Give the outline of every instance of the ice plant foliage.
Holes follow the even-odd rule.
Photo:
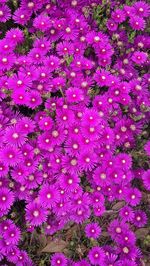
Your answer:
[[[63,0],[54,1],[46,0],[30,0],[12,1],[0,0],[0,158],[0,260],[2,264],[7,262],[19,266],[42,265],[31,260],[30,256],[23,246],[24,235],[27,234],[29,239],[36,232],[41,232],[46,236],[52,235],[55,239],[55,235],[74,223],[78,225],[84,238],[84,244],[88,248],[77,257],[73,257],[59,252],[52,254],[48,265],[57,266],[87,266],[91,265],[110,266],[141,266],[142,253],[139,248],[136,239],[135,230],[145,226],[148,221],[148,214],[142,209],[143,191],[150,191],[150,172],[149,168],[150,144],[146,130],[150,116],[150,96],[149,92],[150,76],[148,72],[150,61],[148,51],[150,47],[150,37],[148,33],[148,18],[150,14],[150,6],[147,1],[139,1]],[[146,162],[141,166],[133,151],[137,151],[138,140],[143,138],[143,144],[141,150]],[[123,203],[118,211],[111,210],[111,206],[119,202]],[[103,245],[101,239],[103,230],[107,231],[107,240]],[[105,223],[106,214],[110,216]]]

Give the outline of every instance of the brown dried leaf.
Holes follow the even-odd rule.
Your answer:
[[[125,202],[124,201],[120,201],[116,203],[112,208],[112,210],[118,211],[120,209],[125,205]]]
[[[77,225],[72,226],[69,230],[68,229],[65,235],[66,239],[69,240],[73,237],[75,231],[76,233],[77,231]]]
[[[139,228],[141,229],[137,229],[135,233],[138,240],[139,239],[143,239],[148,235],[149,231],[149,229],[147,228]]]
[[[47,244],[45,248],[44,249],[43,248],[41,252],[53,253],[58,252],[63,252],[63,250],[67,247],[68,243],[63,240],[59,239],[54,239],[56,240],[53,240]]]
[[[110,236],[109,235],[108,232],[104,231],[102,231],[101,236],[106,237]]]
[[[145,262],[143,262],[145,261],[141,259],[141,266],[146,266]]]
[[[38,237],[39,242],[41,246],[41,247],[45,247],[47,243],[47,239],[45,234],[40,234]]]

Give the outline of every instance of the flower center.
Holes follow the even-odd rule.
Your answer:
[[[75,0],[73,0],[71,3],[72,6],[76,6],[77,5],[77,1]]]
[[[72,32],[71,31],[71,30],[68,26],[66,29],[67,34],[68,33]]]
[[[77,160],[76,159],[72,159],[71,161],[71,165],[75,166],[76,164],[77,166]]]
[[[13,154],[9,154],[8,157],[11,159],[14,157]]]
[[[58,131],[54,130],[53,132],[52,130],[52,136],[54,137],[58,137],[59,134]]]
[[[3,63],[7,63],[8,62],[7,58],[2,58],[2,61]]]
[[[17,139],[19,137],[18,133],[13,133],[12,137],[15,139]]]
[[[117,227],[116,230],[117,233],[121,233],[122,231],[120,227]]]
[[[21,17],[19,18],[24,19],[25,15],[23,14],[19,16]]]
[[[85,161],[88,163],[90,162],[90,158],[88,157],[84,159],[86,160]]]
[[[73,144],[73,149],[78,149],[78,144]]]
[[[33,216],[36,217],[38,217],[40,213],[38,212],[40,211],[36,210],[33,212]]]
[[[129,253],[129,248],[128,247],[124,247],[123,250],[124,253],[127,254]]]
[[[133,194],[131,197],[131,199],[135,199],[135,195]]]
[[[100,175],[101,180],[102,179],[106,179],[106,175],[107,174],[103,173],[101,174]]]
[[[6,196],[2,196],[2,201],[6,201]]]
[[[49,199],[51,198],[51,194],[49,192],[47,195],[48,200]]]
[[[34,176],[35,175],[29,175],[29,178],[27,178],[31,181],[33,181],[35,179]]]
[[[33,2],[29,2],[28,5],[29,9],[30,8],[34,7],[34,3]]]
[[[139,8],[139,11],[142,12],[145,10],[143,8]]]
[[[71,180],[70,178],[68,181],[68,184],[72,184],[73,182],[72,178]]]
[[[99,36],[95,36],[94,39],[95,42],[99,42],[100,41],[100,37]]]
[[[138,215],[136,219],[138,220],[136,221],[138,221],[142,220],[141,219],[140,215],[139,217]]]
[[[0,10],[0,16],[4,16],[2,15],[4,14],[2,10]]]

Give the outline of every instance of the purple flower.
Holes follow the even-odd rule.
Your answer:
[[[123,206],[125,207],[121,208],[119,214],[121,218],[124,222],[132,222],[134,218],[134,212],[132,208],[128,206]]]
[[[50,185],[46,184],[42,186],[42,188],[39,193],[39,201],[40,201],[42,205],[47,206],[50,208],[50,207],[54,207],[57,201],[58,202],[60,198],[59,192],[56,186],[55,188],[54,185]]]
[[[26,219],[28,223],[34,226],[38,226],[45,222],[47,218],[47,213],[46,209],[42,207],[41,203],[35,202],[30,202],[26,207]]]
[[[89,238],[93,238],[96,239],[100,236],[101,230],[101,229],[98,223],[90,223],[92,224],[87,224],[85,228],[85,232],[87,237]]]
[[[111,265],[115,266],[138,265],[142,256],[138,248],[141,242],[136,243],[135,229],[147,225],[147,216],[140,206],[144,199],[142,189],[150,190],[150,173],[148,169],[150,150],[148,138],[149,104],[149,86],[150,82],[148,50],[150,45],[150,38],[147,31],[150,8],[147,1],[132,1],[128,5],[125,1],[73,0],[69,1],[27,0],[20,0],[18,4],[0,0],[0,21],[2,25],[0,33],[0,220],[0,260],[20,266],[25,265],[32,266],[36,259],[33,255],[33,263],[26,252],[19,249],[24,247],[24,236],[27,240],[34,231],[54,237],[60,234],[64,238],[69,235],[70,246],[76,244],[76,235],[82,247],[72,246],[76,254],[68,253],[71,258],[67,259],[62,253],[53,254],[49,263],[54,266],[59,265],[66,266]],[[110,235],[108,245],[103,245],[105,239],[101,238],[101,246],[94,247],[102,232],[106,231]],[[67,233],[73,223],[77,224],[75,239]],[[88,239],[82,244],[82,232]],[[91,249],[87,255],[84,249],[89,245]],[[145,157],[138,157],[145,152]],[[103,219],[108,221],[103,225]],[[143,181],[143,187],[139,186]]]
[[[146,62],[147,58],[147,53],[141,52],[137,52],[139,51],[135,52],[134,53],[132,57],[133,62],[135,62],[137,64],[142,64]]]
[[[131,18],[130,16],[130,21],[129,19],[130,25],[133,29],[134,30],[144,30],[145,26],[145,20],[141,17],[134,15],[133,14]]]
[[[4,22],[3,23],[10,19],[11,15],[10,9],[9,9],[7,5],[2,3],[2,5],[0,2],[0,22]]]
[[[142,177],[143,182],[146,189],[149,190],[150,190],[150,170],[146,170],[148,171],[145,171]]]
[[[12,191],[11,192],[8,188],[2,187],[4,188],[0,188],[0,209],[1,211],[5,211],[9,209],[10,209],[10,208],[12,205],[14,201],[14,195]]]
[[[144,211],[138,210],[137,209],[134,213],[134,218],[133,222],[135,226],[139,227],[143,227],[147,222],[147,217]]]
[[[135,206],[139,204],[142,196],[140,191],[136,188],[131,188],[127,190],[125,195],[124,195],[126,202],[132,206]]]
[[[134,3],[133,8],[134,6],[134,11],[136,15],[144,17],[148,17],[150,13],[150,8],[148,4],[149,3],[147,3],[144,1],[138,1]]]
[[[8,227],[8,230],[5,231],[3,235],[5,240],[10,241],[12,244],[13,245],[19,244],[18,243],[20,239],[20,231],[15,225],[11,225],[9,229]]]
[[[144,149],[146,153],[148,157],[149,155],[150,157],[150,141],[149,141],[145,144]]]
[[[102,248],[96,246],[92,248],[89,252],[88,257],[92,265],[100,265],[104,263],[105,255],[105,254]]]
[[[67,266],[67,260],[65,256],[61,253],[56,253],[52,256],[51,261],[51,265],[54,266],[58,266],[56,265],[60,266],[58,265],[63,266]]]

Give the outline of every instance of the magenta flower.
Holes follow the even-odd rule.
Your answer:
[[[130,26],[135,30],[144,30],[145,26],[145,20],[141,17],[134,15],[131,17],[130,18],[129,23],[130,21]]]
[[[5,130],[4,143],[5,141],[8,145],[9,143],[13,146],[19,146],[17,147],[21,146],[25,143],[26,139],[26,135],[20,132],[19,127],[17,126],[10,126],[12,127],[7,127],[6,132]]]
[[[145,144],[144,149],[145,151],[148,156],[150,156],[150,141],[149,141]]]
[[[0,210],[2,211],[6,211],[6,210],[8,211],[12,205],[14,201],[14,196],[13,192],[9,190],[10,189],[3,187],[5,188],[0,188]]]
[[[135,226],[140,227],[142,227],[146,225],[147,221],[147,217],[144,211],[138,210],[137,209],[134,213],[134,218],[133,222]]]
[[[19,163],[20,163],[22,158],[21,151],[17,148],[14,146],[8,145],[6,146],[2,149],[0,151],[0,160],[7,166],[15,166]]]
[[[39,199],[41,203],[45,206],[48,206],[50,209],[50,207],[54,207],[57,202],[59,201],[60,197],[58,189],[52,185],[45,184],[42,188],[39,193]]]
[[[38,226],[45,222],[46,222],[47,217],[47,213],[46,209],[42,207],[41,203],[37,202],[33,201],[35,202],[30,202],[26,207],[26,219],[28,223],[34,226]]]
[[[148,171],[145,171],[142,177],[143,182],[146,189],[149,190],[150,190],[150,170],[146,170]]]
[[[105,254],[102,248],[98,247],[97,248],[96,246],[92,248],[89,252],[88,257],[92,265],[100,265],[104,263],[105,255]]]
[[[148,50],[150,46],[150,38],[148,34],[148,20],[150,13],[150,8],[148,1],[140,0],[135,1],[63,0],[52,1],[44,0],[25,0],[15,1],[0,0],[0,159],[0,264],[14,264],[18,266],[32,266],[41,262],[32,251],[29,245],[28,251],[32,257],[33,263],[24,249],[27,239],[29,244],[34,242],[31,236],[45,234],[48,239],[57,237],[70,242],[68,249],[69,259],[61,253],[53,253],[47,263],[47,256],[43,258],[44,263],[52,265],[73,266],[105,265],[122,266],[139,266],[143,254],[139,249],[142,241],[136,241],[136,229],[147,225],[148,217],[142,209],[143,202],[148,207],[145,198],[146,190],[150,190],[150,173],[149,167],[150,144],[148,137],[149,107],[149,88],[150,82]],[[103,230],[109,240],[105,246],[105,237],[100,237]],[[83,234],[90,239],[83,240]],[[72,226],[78,229],[72,231]],[[89,245],[88,255],[86,249]]]
[[[142,196],[140,191],[136,188],[132,188],[127,190],[125,195],[124,195],[126,202],[132,206],[135,206],[139,204]]]
[[[10,9],[9,9],[7,5],[5,5],[2,3],[0,3],[0,22],[4,22],[3,23],[10,19],[11,15]]]
[[[133,62],[135,62],[137,64],[142,64],[146,62],[147,58],[147,53],[141,52],[134,52],[134,53],[132,57]]]
[[[134,212],[132,208],[128,206],[126,206],[122,208],[121,209],[119,213],[119,214],[122,220],[126,222],[133,222],[134,216]]]
[[[28,98],[26,104],[29,108],[34,109],[39,106],[42,102],[42,101],[41,97],[39,93],[35,91],[30,91],[32,92],[28,93]]]
[[[59,266],[57,265],[63,266],[67,266],[67,260],[65,256],[61,253],[56,253],[52,256],[51,261],[51,265],[54,266]]]
[[[134,3],[134,6],[133,4],[135,14],[142,17],[148,17],[150,13],[150,8],[148,4],[149,3],[147,3],[144,1],[138,1]]]
[[[111,16],[113,20],[117,23],[122,23],[124,20],[125,22],[126,16],[124,11],[120,9],[116,9],[114,12],[113,11]]]
[[[96,239],[100,236],[101,230],[101,229],[98,223],[90,223],[92,224],[87,224],[85,228],[85,232],[87,237],[89,238],[93,238]]]
[[[5,231],[3,235],[6,240],[11,242],[13,246],[14,245],[18,244],[18,243],[20,239],[20,231],[15,225],[11,225],[9,229],[8,227],[8,230]]]

